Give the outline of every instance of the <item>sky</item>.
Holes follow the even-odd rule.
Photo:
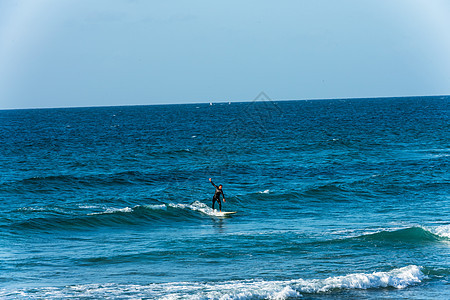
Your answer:
[[[377,97],[425,95],[450,95],[450,0],[331,0],[229,1],[95,0],[1,0],[0,5],[0,109],[21,108],[126,105],[242,101],[252,100],[262,91],[274,100]]]

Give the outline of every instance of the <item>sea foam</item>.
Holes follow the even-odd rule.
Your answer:
[[[128,213],[133,211],[133,208],[127,207],[123,207],[125,208],[105,208],[105,210],[101,212],[91,213],[87,214],[90,215],[98,215],[107,214],[122,213]]]
[[[298,283],[302,292],[314,293],[321,292],[326,292],[335,289],[358,289],[379,288],[394,287],[392,288],[402,289],[414,284],[420,283],[425,277],[420,267],[415,265],[412,265],[392,270],[388,272],[375,272],[370,274],[362,273],[349,274],[344,276],[330,277],[324,280],[299,280]]]
[[[429,231],[434,234],[440,237],[446,238],[450,238],[450,225],[446,224],[448,225],[441,225],[434,227],[423,227],[424,229]]]
[[[279,299],[298,298],[304,296],[301,294],[313,294],[329,292],[336,290],[382,288],[390,288],[403,289],[421,282],[426,278],[419,266],[410,265],[405,267],[394,269],[387,272],[357,273],[341,276],[336,276],[323,279],[300,279],[284,281],[244,280],[205,283],[203,282],[178,282],[142,285],[106,284],[93,284],[68,286],[59,288],[51,287],[38,289],[13,291],[1,290],[0,294],[1,298],[13,298],[17,296],[25,297],[32,296],[43,296],[48,299],[56,299],[74,296],[81,298],[85,297],[100,298],[121,298],[126,299],[145,298],[170,299],[260,299]]]
[[[89,213],[90,216],[94,215],[98,215],[120,213],[132,213],[138,210],[142,209],[146,209],[152,211],[167,211],[168,209],[177,210],[181,210],[187,212],[199,212],[206,215],[220,217],[224,216],[224,213],[218,211],[199,201],[196,201],[191,204],[176,203],[158,204],[139,205],[132,207],[117,208],[109,207],[104,207],[102,211],[100,212]]]
[[[215,209],[213,210],[212,208],[205,204],[199,201],[196,201],[191,204],[174,204],[172,203],[168,204],[169,207],[181,209],[186,210],[197,211],[210,216],[224,216],[224,214],[220,212]]]

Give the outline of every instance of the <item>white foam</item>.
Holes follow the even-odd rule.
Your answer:
[[[263,194],[267,194],[271,191],[268,189],[267,189],[263,191],[259,191],[258,193]]]
[[[434,227],[424,227],[422,228],[440,237],[449,238],[450,238],[450,225],[446,224],[448,225],[442,225]]]
[[[105,213],[109,213],[124,212],[132,212],[133,210],[133,209],[129,207],[124,207],[126,208],[110,208],[106,209]]]
[[[45,211],[49,209],[42,207],[23,207],[16,210],[19,211]]]
[[[17,211],[37,212],[50,212],[65,213],[65,211],[63,209],[55,207],[49,206],[37,206],[33,207],[29,206],[31,207],[22,207],[17,209]]]
[[[324,279],[313,279],[305,280],[301,279],[285,281],[245,280],[206,283],[200,282],[181,282],[141,285],[101,284],[95,284],[68,286],[59,288],[52,287],[46,288],[26,290],[25,289],[13,291],[0,290],[0,298],[7,296],[13,298],[18,296],[29,297],[43,297],[49,299],[57,299],[75,296],[79,298],[87,297],[92,298],[113,298],[132,299],[141,298],[168,299],[275,299],[283,299],[301,297],[303,293],[321,293],[345,289],[393,288],[402,289],[421,282],[426,277],[419,266],[411,265],[402,268],[394,269],[388,272],[356,273],[343,276],[337,276]]]
[[[106,214],[110,214],[119,212],[123,212],[128,213],[133,211],[133,208],[127,207],[123,208],[107,208],[102,212],[91,213],[87,215],[95,215]]]
[[[197,201],[196,201],[191,204],[175,204],[173,203],[167,204],[171,207],[181,209],[188,209],[194,211],[198,211],[207,215],[212,216],[223,216],[223,213],[218,212],[217,210],[213,210],[212,208],[201,202]]]
[[[225,215],[221,212],[214,210],[205,204],[198,201],[196,201],[191,204],[172,203],[166,204],[155,204],[143,205],[142,207],[153,210],[167,210],[168,207],[185,210],[198,211],[207,215],[212,216],[223,216]],[[108,214],[120,212],[125,213],[133,212],[133,210],[141,206],[138,205],[133,208],[128,207],[122,208],[104,208],[104,211],[100,212],[91,213],[87,215],[90,215]]]
[[[144,207],[152,210],[167,210],[167,206],[164,204],[160,204],[158,205],[144,205]]]
[[[402,289],[414,284],[420,283],[425,277],[421,270],[421,267],[413,265],[412,265],[387,272],[375,272],[370,274],[358,273],[343,276],[331,277],[324,280],[298,280],[295,285],[299,285],[301,292],[315,293],[326,292],[335,289],[358,289],[381,288],[391,287],[399,289]]]
[[[98,206],[92,205],[79,205],[79,208],[84,209],[94,209],[98,208]]]

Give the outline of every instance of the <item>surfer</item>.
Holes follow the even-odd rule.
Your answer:
[[[223,198],[223,202],[227,202],[225,201],[225,197],[222,189],[222,185],[216,186],[212,181],[210,177],[209,180],[214,187],[216,188],[215,193],[212,200],[212,208],[214,211],[214,205],[216,201],[219,203],[219,209],[221,213],[221,203],[220,196],[221,194]]]

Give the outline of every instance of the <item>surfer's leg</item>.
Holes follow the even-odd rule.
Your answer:
[[[218,200],[217,200],[219,204],[219,209],[221,213],[221,202],[219,198]]]

